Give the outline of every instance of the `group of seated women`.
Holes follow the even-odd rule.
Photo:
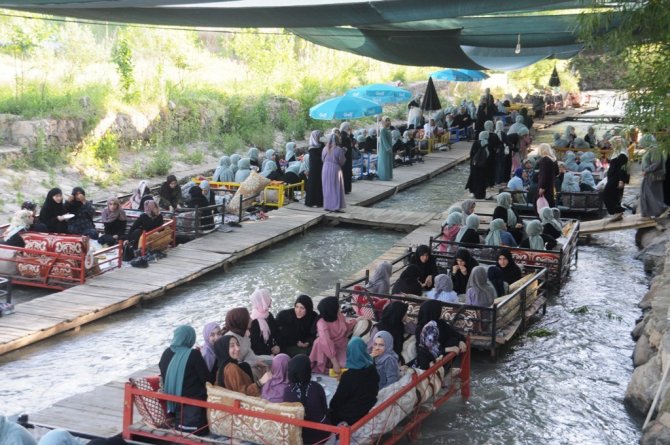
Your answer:
[[[401,351],[408,325],[416,336],[417,357],[415,366],[425,370],[439,357],[449,352],[465,351],[465,338],[441,319],[441,303],[431,299],[421,306],[416,325],[404,321],[409,305],[396,301],[386,306],[380,322],[375,325],[368,343],[351,333],[356,321],[345,320],[336,297],[323,298],[318,305],[319,314],[314,313],[312,299],[304,294],[298,297],[293,308],[280,311],[275,318],[270,311],[272,300],[268,289],[258,289],[251,296],[252,313],[242,306],[227,311],[224,328],[215,323],[208,323],[203,330],[203,345],[195,349],[196,333],[192,326],[183,325],[175,329],[172,343],[163,353],[159,363],[164,391],[169,394],[202,400],[207,399],[206,382],[234,391],[274,402],[301,402],[305,409],[305,420],[334,425],[344,423],[352,425],[368,413],[377,401],[378,391],[400,379]],[[177,428],[197,434],[208,434],[206,411],[202,408],[168,402],[168,411],[174,414]],[[324,373],[332,370],[340,379],[329,404],[324,388],[312,378],[312,372]],[[302,433],[304,443],[317,443],[327,438],[329,433],[304,427]]]

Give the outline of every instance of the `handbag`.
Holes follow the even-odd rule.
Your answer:
[[[542,209],[546,207],[549,207],[549,204],[547,200],[544,196],[539,196],[536,202],[536,204],[538,215]]]
[[[134,250],[131,244],[130,243],[126,243],[123,248],[123,255],[122,260],[126,262],[133,260],[135,256]]]

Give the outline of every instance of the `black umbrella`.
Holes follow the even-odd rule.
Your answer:
[[[552,87],[559,87],[561,84],[559,76],[557,71],[556,66],[555,66],[549,80],[549,86]]]
[[[431,76],[429,79],[423,98],[421,105],[421,110],[427,111],[434,110],[440,110],[442,107]]]

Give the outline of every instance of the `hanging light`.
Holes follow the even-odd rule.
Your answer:
[[[520,34],[518,34],[518,38],[517,43],[515,49],[515,54],[520,54],[521,50],[520,38]]]

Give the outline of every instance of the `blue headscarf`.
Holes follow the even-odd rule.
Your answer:
[[[367,351],[367,344],[359,337],[352,337],[347,346],[346,361],[346,368],[351,369],[363,369],[368,367],[373,364],[373,359]]]
[[[222,156],[220,159],[220,165],[216,170],[213,176],[212,180],[215,182],[234,182],[234,174],[232,168],[231,169],[232,164],[231,157],[227,156]]]
[[[196,333],[194,328],[188,325],[181,325],[175,329],[172,341],[170,347],[174,354],[168,366],[166,374],[164,377],[164,391],[168,394],[179,396],[182,394],[183,384],[186,367],[187,362],[196,339]],[[173,402],[168,402],[168,410],[174,413],[177,403]]]
[[[238,170],[235,175],[235,183],[241,183],[248,178],[251,172],[250,167],[250,158],[241,158],[238,162]]]
[[[529,244],[529,248],[535,250],[546,250],[544,240],[541,236],[543,230],[542,223],[537,220],[532,220],[527,224],[526,228],[526,232],[528,236]]]
[[[592,174],[589,170],[584,170],[581,174],[581,182],[595,189],[596,186],[594,178]]]
[[[579,183],[577,177],[573,173],[568,171],[564,175],[563,180],[561,184],[561,192],[580,192]]]
[[[455,240],[457,242],[461,242],[461,240],[468,229],[472,229],[476,231],[479,226],[479,217],[475,214],[471,214],[466,218],[465,225],[463,225],[457,234]]]
[[[489,232],[485,239],[485,245],[498,246],[502,245],[502,240],[501,233],[505,227],[505,223],[502,219],[498,218],[491,221],[490,226]]]
[[[238,168],[238,163],[242,156],[236,153],[230,156],[231,164],[231,169],[234,175],[237,172]]]

